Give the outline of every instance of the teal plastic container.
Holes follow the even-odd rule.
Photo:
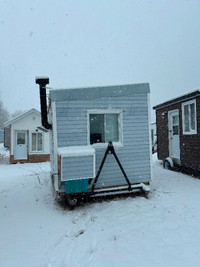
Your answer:
[[[64,182],[65,186],[65,190],[66,194],[77,193],[87,192],[89,179],[79,179],[75,180],[71,180],[67,181]]]

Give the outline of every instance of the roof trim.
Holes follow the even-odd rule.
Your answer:
[[[34,108],[31,108],[33,109],[27,111],[12,119],[8,121],[3,124],[3,128],[5,128],[10,125],[16,122],[29,115],[32,113],[35,113],[39,115],[41,114],[39,111]]]
[[[154,110],[168,106],[176,103],[184,101],[189,99],[200,95],[200,90],[195,90],[195,91],[188,93],[178,97],[174,98],[170,100],[157,105],[153,107]]]

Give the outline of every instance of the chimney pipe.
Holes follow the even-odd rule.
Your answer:
[[[41,114],[41,118],[42,126],[49,130],[49,129],[51,130],[53,125],[49,124],[47,116],[47,108],[46,91],[46,84],[49,84],[49,78],[36,78],[35,80],[36,84],[39,84],[40,90],[40,98]]]

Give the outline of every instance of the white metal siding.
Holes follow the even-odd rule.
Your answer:
[[[57,137],[58,147],[69,146],[87,145],[87,110],[94,109],[106,109],[110,108],[123,110],[123,147],[115,148],[117,154],[131,183],[146,182],[150,181],[151,175],[150,163],[149,142],[148,106],[147,94],[137,94],[132,96],[123,96],[117,97],[99,98],[91,100],[76,100],[64,102],[56,102]],[[97,187],[127,184],[112,154],[108,156],[98,182]],[[96,148],[96,171],[97,171],[105,152],[106,148]]]
[[[79,156],[73,157],[75,156],[69,157],[62,157],[62,162],[61,166],[62,170],[62,181],[73,180],[71,179],[89,178],[93,178],[93,155],[88,155],[90,156]]]

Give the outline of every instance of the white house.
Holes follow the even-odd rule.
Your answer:
[[[48,161],[50,152],[49,151],[49,132],[41,126],[41,113],[34,108],[4,123],[5,139],[5,146],[9,147],[10,151],[10,163],[25,162],[39,162]]]

